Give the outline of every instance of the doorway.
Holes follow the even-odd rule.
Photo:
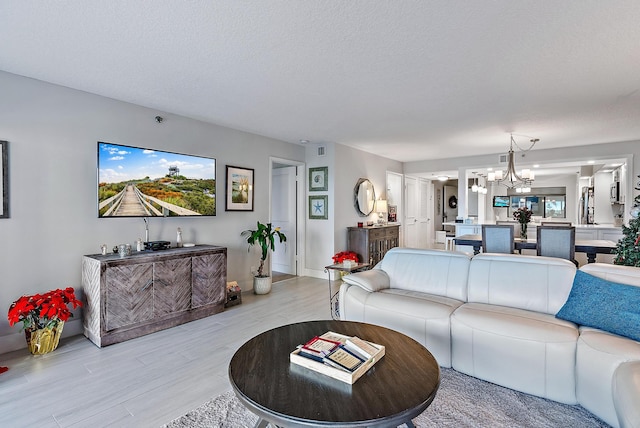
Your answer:
[[[273,283],[298,276],[301,268],[299,261],[305,259],[301,257],[300,251],[304,246],[302,229],[304,208],[300,205],[303,201],[302,192],[304,188],[301,178],[304,177],[304,163],[282,159],[270,158],[270,165],[270,196],[270,221],[274,227],[279,227],[286,237],[286,243],[281,243],[276,239],[275,250],[271,255],[271,268]]]

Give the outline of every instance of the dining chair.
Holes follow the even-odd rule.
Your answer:
[[[497,220],[495,225],[511,225],[514,229],[514,238],[520,238],[520,225],[517,221],[513,220]]]
[[[514,253],[515,248],[514,239],[514,227],[511,225],[482,225],[482,248],[484,253],[506,253],[510,254]]]
[[[563,258],[571,261],[578,266],[575,256],[575,227],[568,226],[542,225],[537,228],[537,243],[536,247],[538,256],[543,256]]]

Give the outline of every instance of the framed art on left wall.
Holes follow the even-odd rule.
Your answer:
[[[9,218],[9,184],[8,161],[8,141],[0,141],[0,192],[2,196],[2,203],[0,207],[0,218]]]
[[[309,219],[328,219],[328,206],[327,208],[328,200],[328,196],[326,195],[317,196],[309,196]]]
[[[254,169],[226,165],[226,211],[253,211],[254,193]]]

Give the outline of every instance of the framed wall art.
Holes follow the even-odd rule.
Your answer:
[[[254,169],[226,165],[226,185],[225,189],[226,203],[225,211],[253,211],[254,197]]]
[[[309,219],[328,219],[328,207],[327,209],[328,201],[328,195],[319,195],[317,196],[309,196]]]
[[[0,141],[0,192],[2,199],[2,203],[0,206],[0,218],[9,218],[9,184],[8,161],[8,141]]]
[[[328,167],[315,167],[313,168],[309,168],[309,191],[328,191]]]

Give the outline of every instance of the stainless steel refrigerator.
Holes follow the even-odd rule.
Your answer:
[[[594,188],[586,186],[582,187],[580,199],[580,214],[579,216],[580,224],[594,224]]]

